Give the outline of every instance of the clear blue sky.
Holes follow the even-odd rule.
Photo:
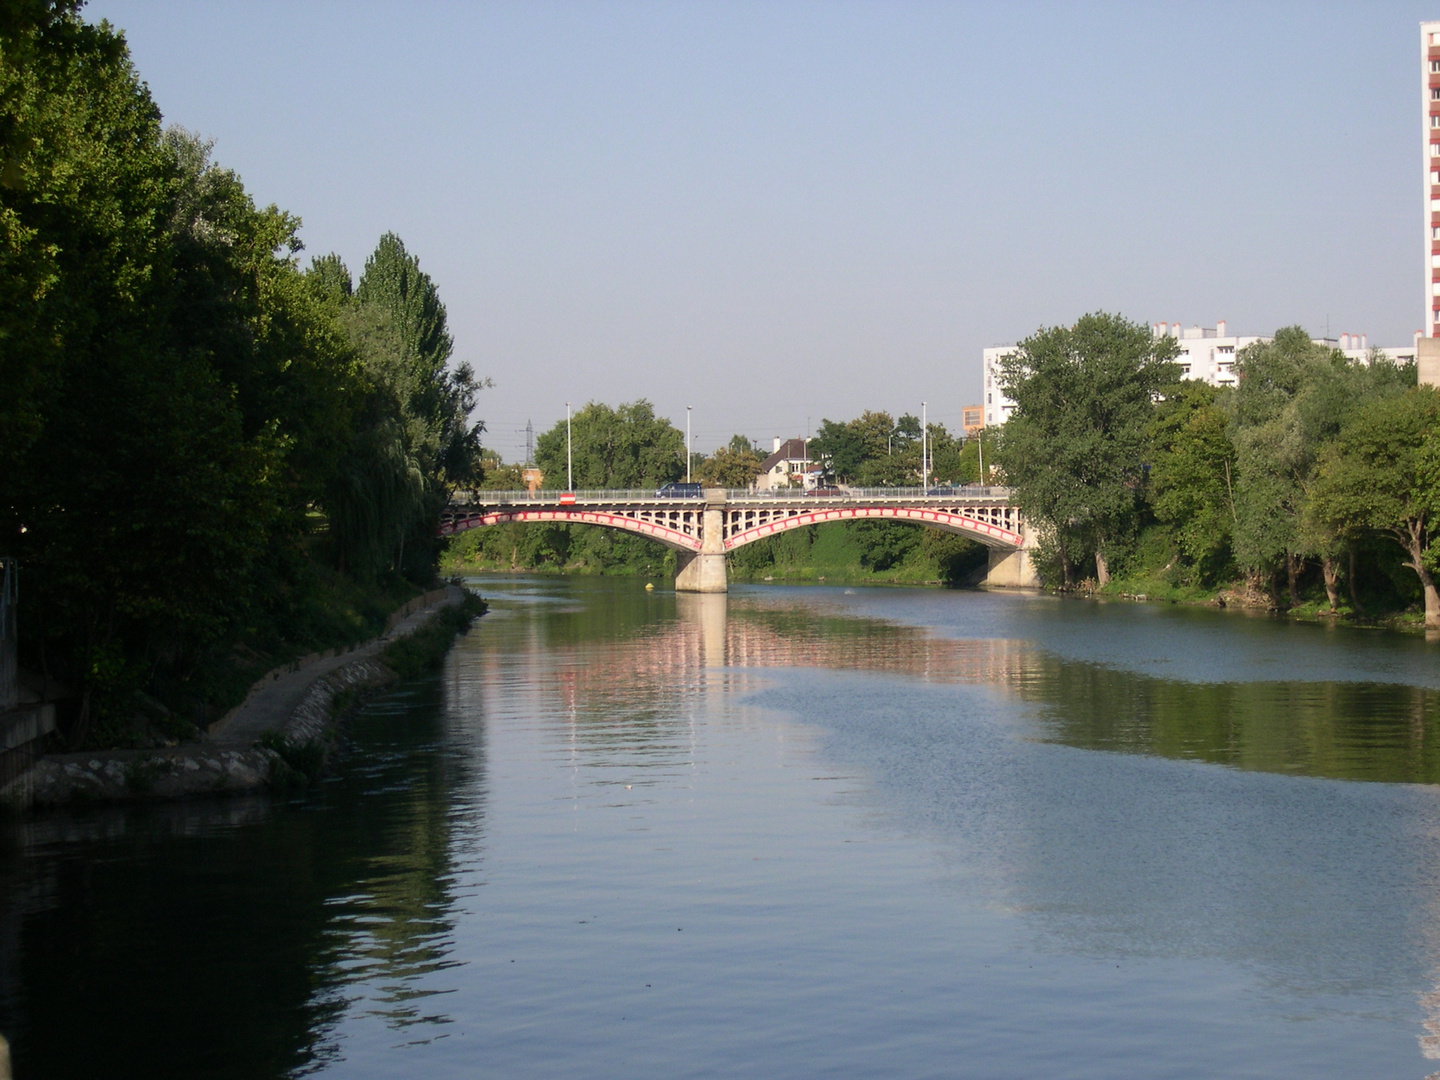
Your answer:
[[[1095,310],[1266,334],[1283,325],[1368,333],[1373,344],[1406,344],[1423,321],[1419,21],[1440,16],[1440,3],[1270,4],[768,3],[215,3],[91,0],[84,15],[121,27],[166,119],[216,139],[216,160],[237,170],[254,196],[302,216],[307,255],[338,251],[357,275],[381,232],[397,231],[441,288],[460,357],[495,380],[478,410],[507,460],[522,456],[527,418],[540,432],[564,416],[564,402],[649,400],[681,426],[691,404],[697,449],[709,450],[737,431],[766,440],[871,408],[920,412],[958,427],[960,406],[979,401],[980,350]]]

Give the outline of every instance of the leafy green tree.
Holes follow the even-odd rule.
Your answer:
[[[882,572],[902,563],[921,547],[923,527],[901,522],[872,519],[856,521],[850,524],[850,530],[860,550],[860,564],[867,570]]]
[[[982,477],[982,461],[984,472],[992,477],[997,466],[998,429],[982,429],[965,439],[960,448],[955,482],[963,484],[990,483],[989,479]]]
[[[1365,403],[1348,419],[1338,438],[1323,451],[1310,512],[1338,533],[1368,529],[1391,538],[1404,552],[1407,566],[1416,573],[1423,594],[1426,629],[1440,629],[1440,599],[1434,581],[1438,556],[1433,542],[1440,523],[1440,393],[1430,387],[1418,387],[1398,396],[1377,397]]]
[[[651,402],[642,399],[613,408],[593,401],[572,416],[570,427],[575,488],[583,489],[628,489],[657,487],[684,477],[684,435],[667,420],[655,416]],[[535,460],[544,473],[544,487],[563,490],[567,482],[567,443],[566,422],[562,420],[536,439]]]
[[[1399,395],[1413,380],[1413,368],[1404,369],[1378,358],[1370,365],[1352,364],[1339,352],[1314,343],[1301,327],[1279,329],[1272,341],[1249,345],[1237,358],[1238,387],[1226,403],[1230,418],[1229,433],[1235,448],[1235,556],[1255,584],[1284,572],[1291,606],[1299,602],[1298,583],[1307,558],[1319,556],[1331,596],[1344,537],[1319,529],[1316,517],[1307,528],[1306,501],[1324,447],[1337,436],[1351,411],[1370,398]]]
[[[1230,563],[1235,512],[1233,493],[1235,452],[1227,434],[1227,416],[1216,403],[1220,391],[1202,381],[1181,382],[1159,405],[1149,428],[1150,488],[1154,517],[1169,529],[1180,556],[1195,582],[1210,585],[1221,579]]]
[[[922,466],[921,424],[917,417],[907,414],[895,421],[888,412],[866,410],[860,417],[844,422],[822,420],[818,433],[809,443],[812,456],[824,462],[829,475],[838,481],[868,487],[913,486],[920,483]],[[958,471],[959,446],[941,424],[932,424],[929,433],[932,443],[931,478],[947,478]]]
[[[0,455],[0,512],[7,548],[25,564],[31,592],[24,637],[32,660],[83,688],[78,737],[120,715],[127,694],[160,668],[195,656],[266,600],[259,583],[272,566],[289,558],[304,531],[304,507],[345,438],[348,353],[293,265],[295,220],[273,209],[257,210],[234,175],[208,164],[208,147],[182,132],[162,133],[159,115],[116,32],[52,10],[52,19],[0,39],[0,135],[5,147],[0,186],[0,290],[15,289],[0,315]]]
[[[815,436],[809,440],[808,451],[812,459],[824,462],[828,474],[840,482],[849,482],[855,477],[871,453],[862,435],[853,428],[852,424],[822,419]]]
[[[344,455],[332,471],[323,496],[341,568],[366,577],[392,565],[419,579],[431,575],[438,550],[434,529],[451,488],[482,481],[480,435],[484,426],[469,419],[482,383],[467,365],[448,366],[452,350],[445,309],[433,282],[395,234],[384,235],[355,288],[343,263],[333,255],[314,260],[309,273],[312,294],[331,307],[354,353],[359,377],[355,430]]]
[[[1171,362],[1179,346],[1170,338],[1154,338],[1149,327],[1108,313],[1084,315],[1074,326],[1043,329],[1022,342],[1001,364],[1001,387],[1017,403],[999,445],[999,462],[1027,520],[1050,532],[1067,586],[1072,581],[1074,561],[1086,551],[1094,554],[1100,584],[1109,580],[1108,563],[1133,532],[1138,514],[1137,493],[1143,479],[1145,436],[1159,396],[1179,382],[1179,367]]]
[[[727,445],[730,451],[734,453],[754,453],[763,460],[760,447],[755,444],[746,436],[742,434],[734,434]]]
[[[165,225],[175,180],[159,136],[159,113],[133,70],[122,38],[108,27],[87,26],[72,14],[76,5],[31,2],[6,8],[0,23],[0,474],[14,475],[44,430],[52,409],[90,364],[115,355],[121,338],[134,342],[137,325],[165,275]]]
[[[720,487],[732,489],[748,488],[760,474],[762,463],[760,456],[752,450],[734,450],[727,446],[719,449],[711,456],[702,460],[695,475],[699,481],[709,487]]]

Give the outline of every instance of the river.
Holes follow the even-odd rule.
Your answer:
[[[1048,1077],[1425,1077],[1439,1069],[1440,927],[1440,648],[1419,638],[1188,609],[962,591],[741,586],[726,597],[647,592],[633,579],[484,579],[491,610],[452,651],[441,674],[374,699],[353,722],[350,749],[334,775],[301,796],[67,811],[0,823],[0,1028],[13,1042],[17,1080],[45,1077]]]

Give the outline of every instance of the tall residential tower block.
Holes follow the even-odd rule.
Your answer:
[[[1440,20],[1421,23],[1422,150],[1423,160],[1425,283],[1425,330],[1417,342],[1416,358],[1418,379],[1421,384],[1440,385]]]

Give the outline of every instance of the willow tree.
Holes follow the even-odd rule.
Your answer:
[[[1093,553],[1099,583],[1109,581],[1109,564],[1135,529],[1148,428],[1160,394],[1179,380],[1180,368],[1172,362],[1179,349],[1173,338],[1156,338],[1149,327],[1110,313],[1085,314],[1073,326],[1043,329],[1021,342],[1001,363],[1001,387],[1016,405],[1002,432],[998,460],[1026,518],[1048,532],[1060,562],[1065,583],[1070,585],[1076,560]]]

